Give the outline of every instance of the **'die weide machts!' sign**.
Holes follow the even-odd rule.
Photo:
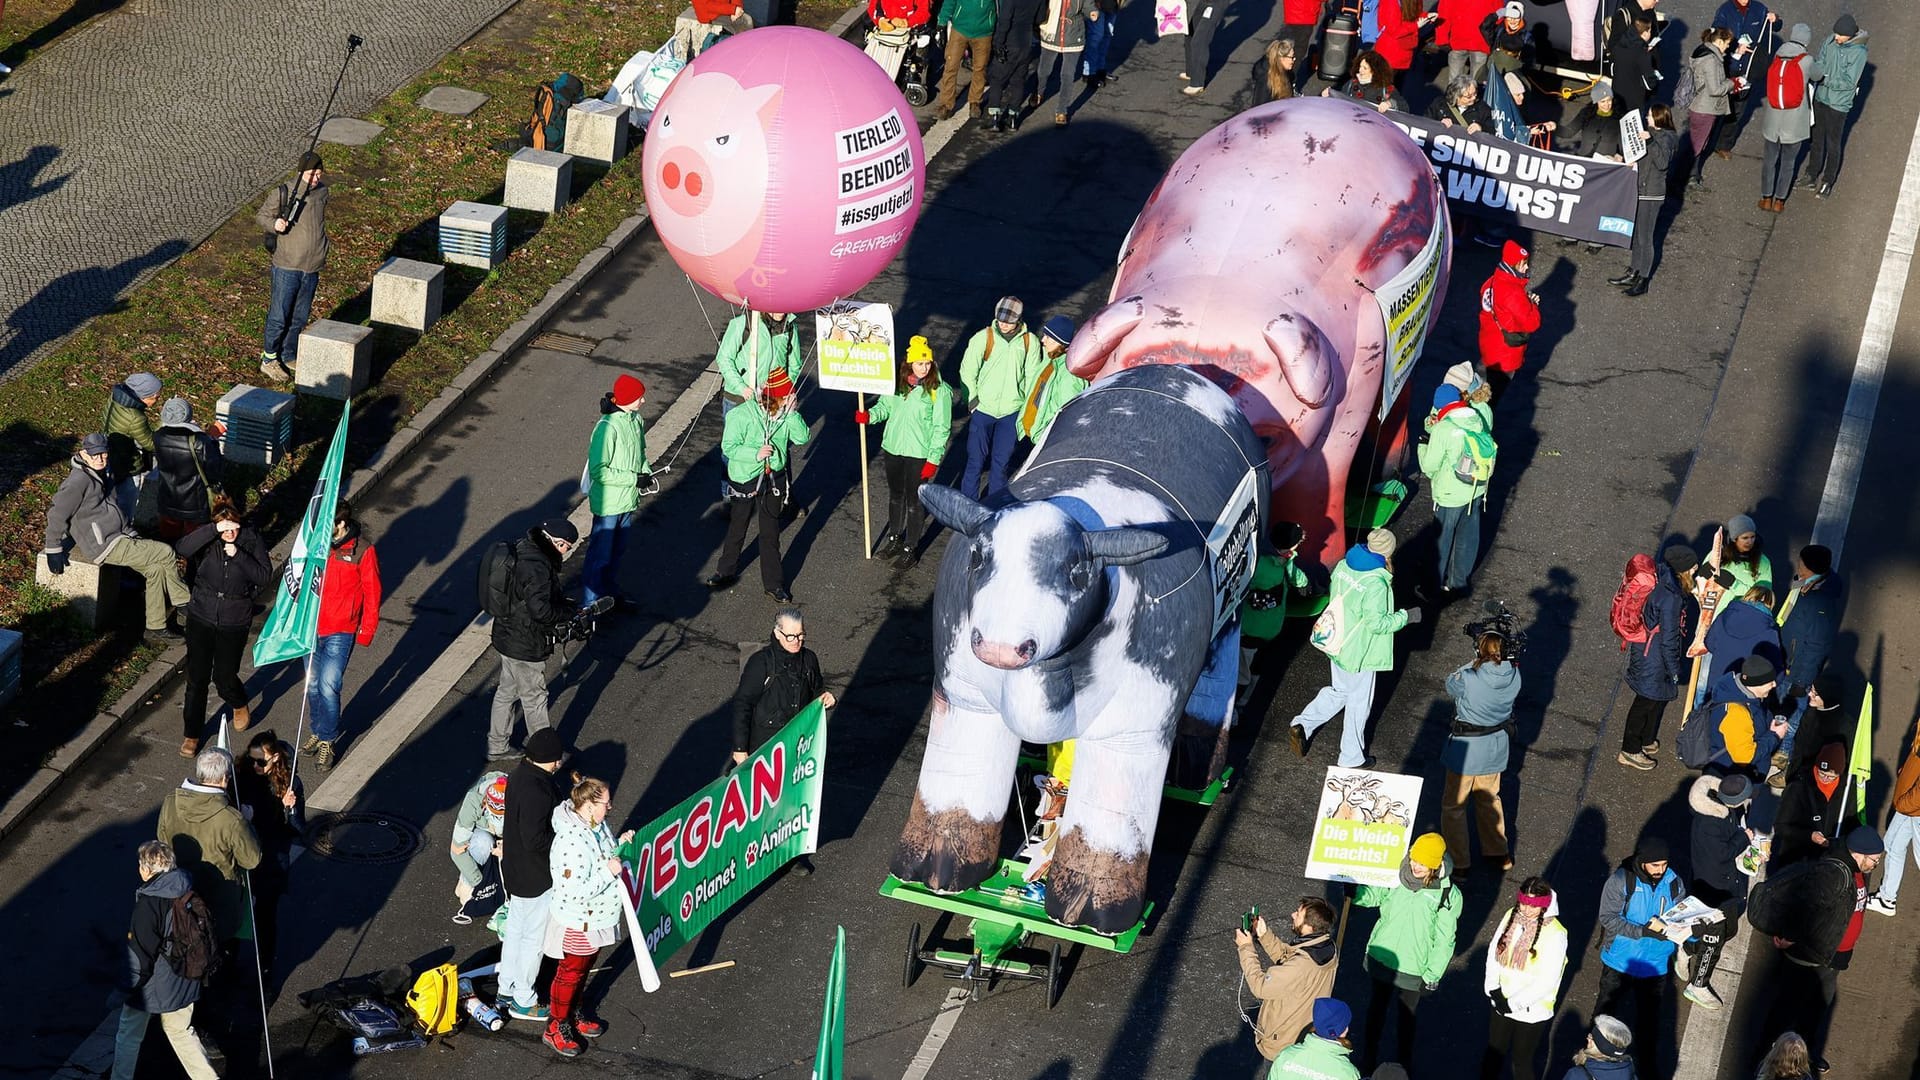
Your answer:
[[[627,868],[637,928],[636,946],[642,938],[656,965],[662,963],[741,898],[793,858],[816,850],[826,746],[826,717],[821,702],[817,699],[730,773],[710,783],[635,834],[619,853]]]

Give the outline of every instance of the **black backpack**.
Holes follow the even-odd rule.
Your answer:
[[[1724,710],[1716,709],[1714,704],[1710,703],[1694,711],[1684,719],[1676,741],[1678,754],[1683,765],[1689,768],[1705,768],[1712,759],[1714,748],[1710,732],[1724,715]]]
[[[548,83],[544,83],[537,87],[534,93],[531,115],[520,131],[522,145],[542,150],[559,151],[564,145],[567,111],[573,105],[581,102],[585,95],[584,85],[579,78],[569,73],[563,73]]]
[[[478,601],[482,611],[497,618],[505,617],[511,602],[511,578],[517,562],[517,555],[513,541],[500,540],[488,545],[481,556],[477,584]]]
[[[160,954],[179,977],[195,981],[206,981],[220,968],[222,955],[217,943],[211,914],[204,900],[195,892],[190,890],[172,900]]]

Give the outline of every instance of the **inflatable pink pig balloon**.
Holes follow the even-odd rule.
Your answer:
[[[924,156],[917,124],[904,98],[886,74],[858,48],[820,31],[778,25],[728,38],[700,55],[671,82],[653,115],[642,148],[642,174],[652,222],[675,261],[697,284],[728,302],[762,311],[805,312],[851,296],[873,279],[900,252],[918,216],[924,181]]]

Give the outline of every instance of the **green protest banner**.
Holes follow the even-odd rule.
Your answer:
[[[335,508],[341,480],[351,406],[350,401],[342,410],[334,436],[302,518],[285,570],[276,586],[272,607],[254,645],[253,657],[256,668],[312,654],[320,605],[320,587],[332,544]]]
[[[629,888],[628,925],[644,968],[652,969],[698,935],[715,919],[791,859],[816,850],[827,740],[826,713],[817,699],[731,772],[700,789],[677,806],[641,829],[620,849]]]
[[[836,942],[828,973],[821,1028],[817,1042],[812,1080],[842,1080],[843,1070],[845,1031],[845,927],[837,927]]]

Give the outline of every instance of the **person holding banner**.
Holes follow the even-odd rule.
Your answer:
[[[1637,173],[1637,194],[1629,269],[1626,274],[1610,279],[1609,283],[1623,288],[1625,295],[1636,297],[1644,295],[1655,267],[1655,234],[1666,199],[1670,167],[1677,152],[1678,137],[1671,111],[1666,104],[1656,103],[1648,107],[1646,154],[1635,166]],[[1616,89],[1616,94],[1625,100],[1625,90]],[[1637,20],[1636,25],[1645,24],[1645,20]]]
[[[1494,120],[1488,107],[1480,98],[1478,83],[1465,75],[1456,75],[1448,82],[1445,92],[1429,104],[1425,114],[1428,119],[1434,120],[1449,128],[1459,126],[1470,134],[1493,130]]]
[[[337,743],[342,733],[340,693],[346,667],[355,647],[370,646],[377,630],[382,591],[376,548],[367,540],[348,500],[340,499],[335,506],[331,544],[323,577],[314,648],[309,661],[307,696],[310,729],[300,751],[313,755],[316,764],[324,773],[335,765]]]
[[[607,1031],[607,1024],[587,1010],[578,1000],[596,957],[621,943],[625,927],[621,898],[623,865],[618,850],[634,836],[632,829],[615,838],[606,824],[611,798],[609,786],[596,778],[581,778],[574,784],[569,799],[552,812],[554,835],[548,867],[553,884],[547,909],[544,953],[559,961],[549,989],[549,1019],[542,1041],[562,1057],[577,1057],[584,1051],[580,1038],[597,1039]]]
[[[1353,900],[1357,906],[1379,908],[1380,916],[1367,942],[1365,966],[1374,983],[1368,1007],[1362,1057],[1369,1065],[1380,1060],[1377,1052],[1390,1008],[1397,1013],[1396,1056],[1389,1060],[1405,1063],[1413,1060],[1416,1014],[1424,996],[1434,991],[1453,957],[1462,902],[1452,879],[1453,866],[1441,834],[1429,832],[1413,841],[1399,868],[1399,882],[1391,887],[1360,885]]]
[[[811,433],[797,413],[792,382],[785,368],[774,368],[753,404],[727,413],[720,445],[726,462],[730,522],[715,571],[704,583],[717,592],[738,583],[738,563],[748,524],[757,511],[760,571],[765,592],[779,603],[792,603],[792,596],[786,585],[780,545],[781,512],[786,500],[789,448],[806,443]]]
[[[911,337],[893,395],[876,399],[869,410],[856,411],[855,420],[859,424],[883,423],[882,447],[889,490],[888,517],[877,552],[879,557],[895,556],[894,569],[904,570],[913,568],[924,529],[925,512],[916,495],[921,485],[935,476],[951,438],[953,391],[943,384],[927,338],[917,335]]]
[[[743,764],[750,754],[779,732],[789,721],[816,698],[829,710],[837,703],[835,695],[826,690],[817,655],[804,645],[806,635],[801,611],[788,606],[776,614],[769,643],[746,660],[733,700],[733,749],[729,766]]]
[[[1406,103],[1395,87],[1395,69],[1376,51],[1368,50],[1361,53],[1354,61],[1352,77],[1337,91],[1333,86],[1323,89],[1322,96],[1331,97],[1337,92],[1373,107],[1379,112],[1406,111]]]

